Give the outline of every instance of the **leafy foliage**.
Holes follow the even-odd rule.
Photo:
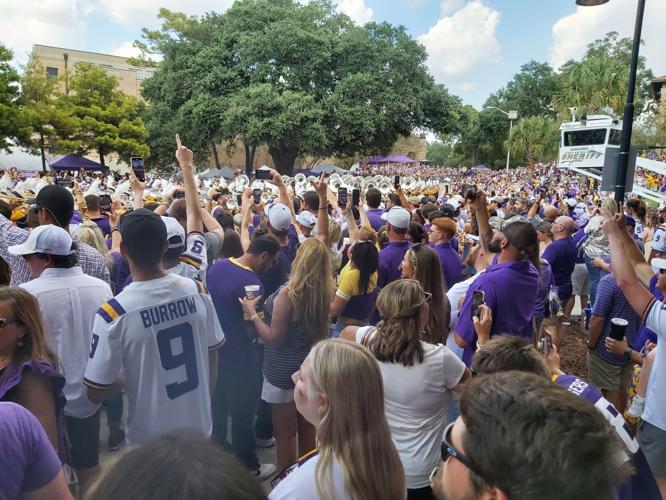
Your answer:
[[[560,133],[558,124],[553,118],[544,116],[534,116],[520,119],[512,131],[511,138],[504,147],[510,147],[511,155],[517,160],[521,160],[529,163],[550,161],[556,157],[558,149]]]
[[[5,149],[9,147],[10,143],[7,139],[14,140],[20,136],[25,134],[24,125],[18,108],[17,101],[19,94],[19,74],[10,64],[13,58],[13,53],[7,48],[0,43],[0,149]]]

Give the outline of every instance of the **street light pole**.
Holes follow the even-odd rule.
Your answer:
[[[493,109],[499,111],[504,114],[508,117],[510,121],[509,140],[507,147],[507,157],[505,170],[508,171],[510,162],[510,144],[512,133],[512,127],[513,121],[517,119],[518,112],[514,110],[508,112],[494,106],[488,106],[489,109]]]
[[[638,0],[633,40],[632,55],[631,59],[626,103],[624,108],[623,121],[617,170],[614,188],[615,199],[618,203],[624,201],[627,174],[631,142],[634,113],[634,100],[640,44],[645,5],[645,0]],[[577,5],[588,6],[601,5],[609,0],[576,0]]]

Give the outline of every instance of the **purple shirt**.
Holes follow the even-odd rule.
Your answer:
[[[293,235],[290,231],[288,238],[288,244],[284,246],[280,246],[277,256],[277,261],[275,265],[261,273],[260,277],[265,293],[265,297],[272,295],[278,288],[286,283],[291,270],[291,265],[296,255],[298,244],[298,237],[294,230]]]
[[[452,247],[452,243],[442,243],[430,247],[437,253],[441,265],[442,273],[445,279],[445,292],[452,286],[460,280],[462,265],[459,255]]]
[[[522,336],[531,336],[531,322],[535,307],[535,299],[539,285],[539,274],[529,261],[524,260],[500,263],[492,265],[471,284],[466,294],[464,302],[460,310],[457,324],[455,329],[457,334],[468,344],[463,353],[463,360],[468,367],[476,350],[477,337],[471,317],[472,297],[475,290],[483,291],[485,295],[485,303],[492,311],[493,322],[491,328],[491,336],[503,334]]]
[[[406,252],[410,246],[408,241],[390,242],[379,252],[378,279],[378,286],[383,287],[392,282],[400,279],[401,273],[399,267],[403,259]]]
[[[559,299],[563,300],[568,299],[572,294],[572,285],[571,278],[577,259],[577,249],[575,244],[570,237],[552,241],[545,250],[542,257],[550,263],[558,290]]]
[[[21,498],[22,494],[38,490],[53,481],[60,472],[62,466],[44,430],[38,420],[27,410],[17,404],[6,402],[0,402],[0,461],[0,497],[9,499]]]
[[[596,354],[611,365],[623,366],[630,364],[630,359],[624,355],[616,355],[609,352],[605,346],[605,339],[609,336],[611,327],[610,322],[611,318],[623,318],[629,322],[625,334],[629,347],[635,347],[637,329],[640,324],[640,318],[629,304],[617,283],[614,274],[610,273],[602,277],[598,284],[596,297],[592,311],[592,315],[604,318],[603,328],[596,343]]]
[[[376,209],[368,209],[367,212],[368,220],[371,226],[375,231],[380,231],[378,230],[387,223],[380,217],[384,214],[384,210],[378,208]]]
[[[103,216],[99,218],[95,218],[89,219],[92,221],[99,227],[105,237],[111,234],[111,229],[109,221],[107,216]]]
[[[260,289],[257,295],[265,296],[259,275],[250,268],[242,265],[234,259],[224,259],[217,262],[211,267],[207,276],[207,285],[217,313],[219,321],[226,338],[226,342],[219,350],[219,361],[234,365],[241,365],[253,359],[256,354],[253,343],[246,332],[244,314],[239,299],[245,296],[245,285],[259,285]]]
[[[547,260],[541,259],[541,264],[539,284],[536,300],[534,314],[545,314],[550,287],[555,285],[555,283],[551,267]]]

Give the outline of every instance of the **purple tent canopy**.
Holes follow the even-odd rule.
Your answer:
[[[102,165],[96,162],[81,156],[73,155],[67,155],[49,164],[53,170],[78,170],[82,168],[87,171],[100,171],[104,169]]]
[[[489,167],[485,164],[481,164],[477,165],[470,168],[477,170],[488,169]]]
[[[377,156],[373,157],[368,160],[368,164],[391,163],[416,163],[416,161],[412,159],[405,155],[399,154],[391,154],[391,155],[384,157]]]

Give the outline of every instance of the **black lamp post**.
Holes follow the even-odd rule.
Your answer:
[[[624,108],[623,121],[617,172],[615,183],[615,199],[618,203],[624,200],[627,171],[629,159],[634,113],[634,98],[636,83],[637,69],[642,27],[645,5],[645,0],[638,0],[634,32],[632,52],[628,85],[628,90],[626,103]],[[576,5],[587,6],[595,6],[607,3],[609,0],[576,0]]]

